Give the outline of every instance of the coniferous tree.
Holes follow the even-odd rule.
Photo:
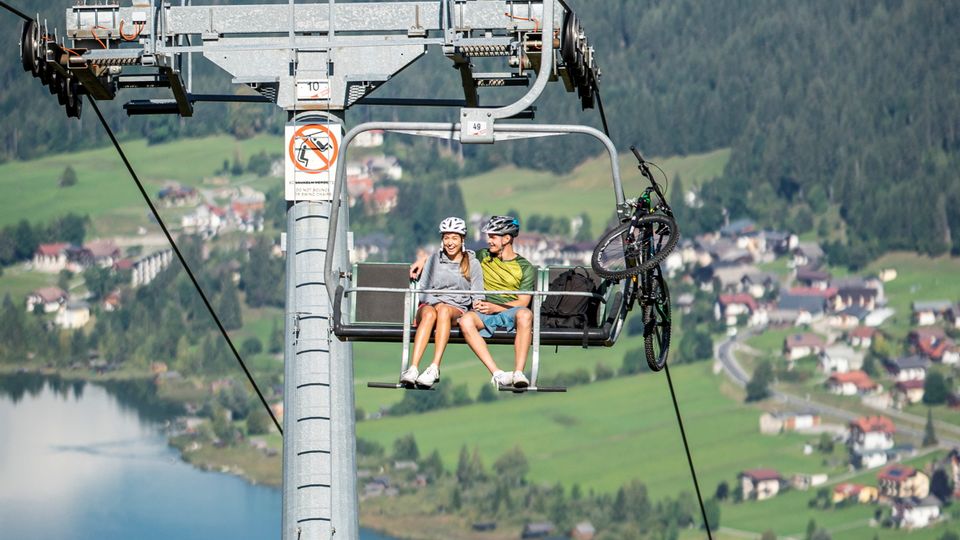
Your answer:
[[[928,412],[922,444],[924,447],[937,445],[938,443],[932,416],[932,409],[928,408]]]

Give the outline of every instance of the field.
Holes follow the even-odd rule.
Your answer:
[[[911,326],[911,303],[916,301],[947,300],[954,302],[960,301],[960,281],[957,277],[960,273],[960,258],[952,257],[929,258],[917,254],[900,252],[888,254],[871,263],[865,271],[875,273],[887,268],[897,269],[897,278],[884,284],[885,293],[889,301],[889,306],[895,310],[895,315],[884,324],[882,328],[890,332],[895,339],[905,338]]]
[[[533,214],[573,217],[585,212],[590,216],[594,235],[599,235],[614,212],[615,201],[608,156],[604,155],[588,160],[565,175],[555,175],[549,172],[515,168],[510,165],[460,181],[468,213],[502,214],[513,208],[517,209],[524,220]],[[684,186],[688,189],[720,175],[729,158],[729,149],[720,149],[708,153],[663,159],[653,158],[667,174],[671,182],[679,174]],[[621,155],[619,161],[625,197],[637,197],[647,184],[637,171],[635,158],[629,152]]]
[[[69,212],[94,217],[96,233],[117,235],[116,228],[126,231],[136,230],[136,226],[147,224],[148,209],[113,146],[87,151],[61,154],[34,161],[16,161],[0,164],[0,198],[17,209],[0,214],[0,228],[25,218],[34,223],[45,223]],[[187,139],[165,144],[149,146],[142,139],[122,143],[124,150],[151,196],[167,181],[174,180],[186,185],[198,186],[222,167],[223,161],[238,156],[245,162],[250,156],[263,150],[269,153],[278,153],[279,137],[259,136],[241,142],[225,135],[200,139]],[[58,188],[58,180],[66,165],[73,166],[79,182],[70,188]],[[254,181],[253,177],[240,180]]]
[[[495,403],[449,409],[416,416],[368,420],[358,424],[358,436],[378,441],[389,449],[394,439],[413,432],[422,455],[438,449],[448,469],[455,466],[460,446],[477,447],[487,467],[508,448],[521,445],[530,463],[530,480],[536,482],[579,484],[583,489],[610,492],[635,477],[647,484],[651,497],[657,499],[693,489],[664,374],[649,373],[572,388],[567,394],[507,396]],[[774,467],[786,474],[827,472],[819,457],[802,455],[802,447],[807,438],[796,433],[777,437],[760,436],[758,428],[759,410],[742,404],[740,399],[728,397],[726,383],[711,374],[708,363],[675,367],[672,374],[701,487],[711,494],[720,481],[734,482],[738,471],[754,467]]]
[[[821,527],[828,529],[834,538],[870,540],[876,534],[881,538],[892,538],[931,539],[938,538],[948,529],[956,529],[956,526],[942,525],[928,529],[913,531],[907,536],[903,531],[869,527],[868,522],[877,508],[887,508],[874,505],[855,505],[841,509],[821,510],[808,508],[807,502],[816,495],[816,488],[808,491],[792,490],[764,501],[736,504],[728,503],[721,506],[721,526],[760,533],[770,528],[780,537],[803,538],[807,524],[812,518]],[[845,481],[876,486],[876,470],[856,475]],[[943,453],[907,459],[904,463],[920,468]]]

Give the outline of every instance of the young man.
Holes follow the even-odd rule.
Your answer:
[[[532,340],[533,313],[529,308],[532,299],[532,295],[502,294],[487,294],[485,300],[474,301],[473,310],[460,317],[458,324],[466,342],[493,376],[492,382],[500,386],[528,387],[530,383],[523,371]],[[487,234],[488,248],[479,250],[476,254],[482,270],[485,290],[534,290],[536,281],[536,269],[531,263],[514,251],[513,242],[519,231],[519,220],[510,216],[493,216],[481,230]],[[490,337],[497,329],[507,331],[516,330],[514,349],[514,372],[505,372],[499,368],[490,353],[484,338]],[[411,276],[416,277],[422,268],[422,261],[417,261],[411,268]]]

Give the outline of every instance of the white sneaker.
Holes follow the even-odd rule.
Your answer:
[[[515,371],[512,375],[513,386],[517,388],[525,388],[530,385],[529,381],[522,371]]]
[[[436,365],[432,364],[416,379],[416,383],[421,386],[428,387],[432,387],[439,379],[439,369]]]
[[[497,371],[493,373],[493,376],[491,380],[491,384],[504,387],[513,385],[513,374],[501,370],[497,370]]]
[[[419,374],[418,368],[415,366],[411,366],[401,374],[400,381],[401,384],[408,384],[412,385],[415,384]]]

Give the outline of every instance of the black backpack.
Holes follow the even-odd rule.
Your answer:
[[[548,295],[541,305],[541,326],[548,328],[583,328],[585,341],[587,328],[597,327],[597,315],[599,304],[599,298],[583,296]],[[585,269],[578,267],[566,271],[560,274],[550,282],[549,290],[553,292],[563,291],[596,293],[597,289]]]

